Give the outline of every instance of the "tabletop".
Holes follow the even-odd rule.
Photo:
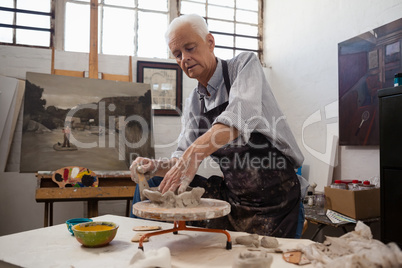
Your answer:
[[[136,219],[127,217],[111,215],[105,215],[98,217],[94,217],[93,221],[109,221],[117,223],[119,227],[116,237],[109,245],[98,248],[85,248],[69,233],[65,224],[61,224],[0,237],[0,267],[38,267],[42,268],[51,267],[99,267],[136,267],[129,263],[138,250],[138,243],[130,242],[136,233],[133,229],[135,226],[156,225],[164,229],[169,229],[173,227],[173,223]],[[226,249],[226,239],[225,235],[218,233],[190,232],[181,231],[177,234],[169,233],[151,237],[149,242],[144,243],[144,251],[155,250],[165,247],[169,248],[171,256],[171,264],[172,268],[187,267],[232,267],[232,260],[240,253],[248,249],[244,246],[239,244],[234,244],[231,250]],[[315,242],[305,239],[286,239],[278,238],[279,246],[283,249],[293,249],[300,245],[308,245]],[[282,259],[282,254],[272,253],[274,261],[271,267],[295,267],[294,264],[287,263]],[[247,235],[246,233],[238,232],[230,232],[233,242],[237,236]],[[304,265],[303,268],[312,267],[312,265]]]

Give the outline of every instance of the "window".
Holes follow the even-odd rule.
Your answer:
[[[262,12],[263,0],[98,0],[98,54],[127,55],[138,57],[168,59],[170,54],[165,42],[164,35],[170,21],[179,14],[197,13],[205,18],[209,26],[209,30],[213,33],[216,41],[215,53],[219,57],[225,59],[231,58],[243,51],[251,51],[257,54],[262,62]],[[90,0],[0,0],[0,43],[7,44],[52,47],[54,43],[60,50],[89,53],[90,37]],[[54,18],[55,10],[61,10],[59,18]],[[57,24],[56,35],[54,35],[54,28]]]
[[[103,54],[122,55],[131,55],[140,57],[157,58],[168,58],[168,49],[165,43],[164,36],[168,23],[168,0],[99,0],[98,13],[98,45],[99,53]],[[64,48],[66,51],[89,52],[90,7],[89,0],[66,0],[65,43]]]
[[[231,58],[236,55],[244,51],[251,51],[256,53],[262,61],[262,0],[181,0],[180,4],[180,13],[183,14],[197,13],[205,18],[210,31],[214,35],[216,44],[215,53],[218,57],[225,59]]]
[[[38,46],[45,47],[49,47],[53,44],[51,38],[54,30],[52,20],[54,17],[52,9],[52,0],[1,0],[0,7],[0,42],[8,44]]]

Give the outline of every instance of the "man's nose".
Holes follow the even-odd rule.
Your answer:
[[[190,53],[186,52],[183,52],[182,55],[182,61],[185,61],[183,62],[190,60],[191,58]]]

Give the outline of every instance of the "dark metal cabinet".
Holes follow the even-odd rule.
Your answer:
[[[383,243],[396,242],[402,249],[402,86],[387,88],[378,91],[379,100],[380,132],[380,164],[381,188],[380,192],[381,208],[381,239]]]

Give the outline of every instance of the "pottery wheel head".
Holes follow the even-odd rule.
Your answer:
[[[205,191],[205,189],[200,187],[190,188],[185,192],[179,194],[169,191],[163,194],[155,189],[143,189],[143,195],[149,199],[153,203],[165,208],[175,208],[194,207],[199,206],[201,198]]]

